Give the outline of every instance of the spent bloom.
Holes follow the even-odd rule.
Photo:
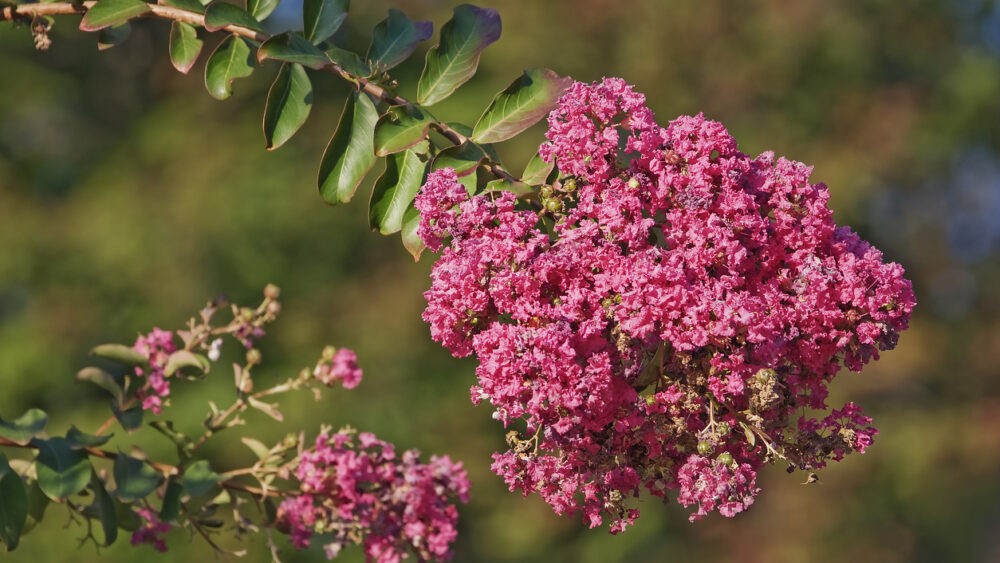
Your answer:
[[[574,83],[549,116],[547,138],[538,153],[558,168],[559,179],[541,188],[542,212],[508,192],[468,196],[450,168],[432,172],[415,200],[422,217],[418,232],[430,249],[440,249],[424,314],[433,338],[457,356],[475,355],[479,362],[472,400],[489,402],[501,423],[526,430],[508,432],[508,450],[494,454],[493,470],[514,490],[541,495],[558,514],[580,513],[592,528],[608,520],[612,532],[620,532],[639,515],[630,501],[643,489],[663,498],[675,491],[681,505],[697,507],[692,521],[714,510],[731,517],[749,507],[758,491],[754,481],[760,466],[780,459],[794,469],[813,470],[855,451],[865,452],[877,430],[853,402],[824,416],[829,384],[844,365],[853,372],[895,345],[916,301],[900,265],[884,261],[880,251],[833,221],[826,185],[810,183],[811,167],[768,153],[753,157],[743,154],[724,127],[699,115],[679,117],[664,127],[657,124],[643,97],[621,79],[611,78],[592,84]]]
[[[149,509],[138,507],[135,510],[142,519],[142,525],[131,535],[131,544],[135,546],[142,543],[151,544],[157,551],[162,552],[168,551],[163,535],[171,530],[170,524],[160,521],[155,512]]]
[[[176,349],[172,332],[154,328],[149,334],[138,337],[133,349],[143,355],[148,360],[149,366],[148,370],[139,367],[135,367],[135,374],[140,377],[146,377],[147,385],[142,387],[137,394],[142,403],[142,407],[147,410],[152,410],[156,415],[161,413],[164,400],[170,393],[170,385],[165,374],[165,370],[169,357]]]

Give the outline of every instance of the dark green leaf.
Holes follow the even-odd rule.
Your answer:
[[[369,207],[369,223],[371,228],[385,234],[395,233],[401,230],[406,212],[423,182],[427,166],[423,156],[416,150],[412,149],[389,156],[386,160],[386,170],[375,183]]]
[[[205,82],[210,95],[217,99],[222,100],[226,99],[232,95],[232,84],[235,79],[249,76],[253,71],[254,62],[250,48],[244,39],[235,35],[229,35],[216,49],[210,57],[206,65]]]
[[[104,484],[96,474],[92,472],[91,479],[91,488],[94,492],[95,496],[94,504],[98,512],[105,539],[104,545],[109,546],[117,540],[118,526],[117,510],[113,500],[106,490]]]
[[[549,69],[528,69],[505,89],[496,96],[474,127],[472,139],[480,143],[493,143],[511,138],[529,127],[544,117],[556,104],[560,96],[572,81],[569,77],[560,77]]]
[[[115,493],[118,498],[125,502],[132,502],[146,497],[162,484],[164,479],[162,474],[143,461],[120,452],[114,462],[113,472],[117,488]]]
[[[204,7],[202,3],[197,0],[163,0],[163,3],[184,10],[196,13],[204,13]]]
[[[143,420],[143,410],[140,404],[123,411],[119,409],[121,408],[112,400],[111,407],[114,416],[125,430],[130,432],[136,430],[141,427]]]
[[[314,44],[318,44],[326,40],[338,30],[347,16],[350,4],[349,0],[303,0],[303,10],[304,36]]]
[[[325,53],[294,32],[286,32],[274,36],[263,43],[258,50],[257,57],[259,62],[269,59],[297,63],[313,69],[320,69],[327,65],[331,62]]]
[[[73,495],[85,488],[89,480],[92,469],[88,456],[81,450],[73,449],[71,443],[63,438],[56,437],[45,440],[35,439],[30,443],[38,449],[36,468],[39,486],[48,497],[54,500],[58,500]]]
[[[554,166],[554,162],[545,162],[536,152],[527,164],[521,178],[524,183],[534,186],[544,184],[549,174],[552,170]]]
[[[92,383],[100,387],[109,393],[114,399],[117,404],[121,405],[124,401],[124,392],[120,384],[116,381],[114,377],[102,369],[94,367],[86,367],[76,374],[76,381],[83,381]]]
[[[324,200],[330,204],[345,203],[351,200],[358,186],[372,167],[376,159],[373,143],[373,133],[378,117],[377,109],[365,93],[355,92],[346,102],[338,127],[323,155],[318,178],[319,191]]]
[[[167,485],[163,498],[162,506],[159,515],[160,521],[169,522],[176,520],[180,512],[181,498],[183,491],[183,487],[179,481],[175,478],[170,478]]]
[[[387,18],[374,27],[372,42],[366,58],[374,64],[388,70],[405,61],[413,52],[419,43],[431,37],[433,30],[433,24],[429,21],[412,21],[400,10],[390,8]]]
[[[267,149],[272,150],[282,146],[304,124],[308,117],[313,103],[313,92],[311,83],[304,68],[300,64],[286,63],[281,68],[268,92],[263,121],[263,127]]]
[[[243,27],[259,32],[264,32],[263,28],[257,20],[247,11],[235,5],[218,0],[208,5],[205,11],[204,20],[204,25],[205,29],[211,32],[217,31],[229,25],[235,25]]]
[[[41,489],[36,479],[28,483],[28,494],[27,511],[28,517],[22,534],[34,528],[42,519],[50,500]]]
[[[89,447],[98,447],[108,442],[113,435],[97,436],[81,432],[74,424],[67,433],[66,438],[70,445],[74,449],[83,449]]]
[[[418,262],[423,251],[426,247],[422,240],[417,234],[420,218],[419,212],[412,204],[407,209],[403,219],[403,223],[401,231],[401,236],[404,247],[414,258]]]
[[[100,0],[88,9],[78,28],[83,31],[96,31],[106,27],[123,23],[134,17],[141,15],[150,11],[149,5],[140,0]]]
[[[0,537],[6,545],[6,551],[13,551],[17,546],[26,522],[28,509],[28,498],[27,489],[21,477],[12,471],[6,473],[0,480]]]
[[[208,460],[200,460],[195,462],[185,470],[183,477],[183,487],[191,496],[199,496],[207,493],[223,480],[222,476],[212,470]]]
[[[370,66],[358,54],[348,50],[332,47],[326,51],[327,56],[334,62],[340,66],[346,72],[356,77],[368,77],[371,73]]]
[[[247,11],[258,21],[262,21],[268,17],[273,12],[280,2],[280,0],[247,0]]]
[[[434,120],[417,106],[410,105],[393,108],[379,119],[375,127],[374,140],[375,155],[384,156],[405,150],[421,142],[426,138],[430,127]]]
[[[207,358],[199,354],[196,354],[186,350],[178,350],[170,355],[164,370],[164,375],[169,377],[176,373],[183,368],[193,368],[202,373],[206,372],[210,368],[210,364]]]
[[[8,461],[7,456],[0,451],[0,477],[4,476],[7,472],[12,471]]]
[[[5,421],[0,417],[0,436],[21,444],[26,444],[35,436],[44,430],[48,418],[45,412],[36,408],[32,408],[16,419],[12,421]]]
[[[143,521],[137,513],[132,509],[131,505],[123,503],[114,498],[113,500],[119,527],[129,532],[133,532],[139,529],[142,525]]]
[[[124,41],[129,35],[131,31],[131,26],[129,22],[128,22],[104,28],[99,31],[98,42],[98,50],[107,50]]]
[[[418,82],[417,95],[418,104],[432,105],[446,98],[475,74],[482,51],[501,36],[501,20],[496,10],[480,8],[466,4],[455,7],[453,17],[441,28],[439,44],[427,52],[424,70]]]
[[[144,355],[138,352],[131,347],[120,344],[104,344],[96,347],[91,350],[89,354],[94,355],[129,365],[138,366],[147,364],[148,360]]]
[[[169,40],[169,52],[171,61],[174,67],[183,74],[187,74],[196,62],[203,46],[203,41],[198,38],[196,28],[190,24],[174,21],[171,25]]]

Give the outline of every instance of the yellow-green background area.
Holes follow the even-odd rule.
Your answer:
[[[501,39],[484,53],[479,74],[434,112],[448,120],[473,122],[491,98],[525,67],[547,66],[583,81],[621,75],[646,94],[660,121],[699,111],[726,124],[748,154],[769,150],[815,165],[813,179],[829,184],[837,222],[850,224],[906,268],[920,302],[899,346],[860,374],[844,372],[833,385],[832,407],[854,399],[874,417],[881,432],[872,449],[822,471],[820,485],[802,485],[806,477],[769,466],[758,479],[763,491],[750,511],[731,520],[715,515],[692,525],[679,505],[642,497],[639,523],[618,537],[556,515],[538,498],[513,494],[489,471],[490,453],[503,447],[503,429],[469,400],[475,362],[455,359],[431,341],[420,314],[433,255],[415,265],[397,239],[368,232],[365,205],[378,165],[350,205],[329,208],[318,196],[315,179],[319,158],[336,125],[348,87],[329,76],[315,75],[316,101],[309,123],[285,148],[266,153],[260,120],[273,63],[236,84],[232,100],[211,100],[202,87],[203,58],[188,77],[174,72],[167,59],[165,22],[140,21],[125,44],[98,54],[93,36],[76,31],[76,17],[59,18],[49,52],[34,52],[26,28],[0,27],[0,415],[9,419],[34,406],[50,412],[49,432],[63,433],[72,422],[91,430],[107,416],[101,391],[72,381],[94,344],[129,341],[152,326],[176,329],[210,297],[223,291],[237,301],[254,301],[268,281],[282,286],[285,310],[264,341],[259,386],[312,364],[325,343],[357,349],[366,377],[355,391],[336,390],[317,403],[306,393],[281,400],[288,416],[284,426],[250,413],[250,424],[206,446],[219,470],[247,464],[252,454],[234,438],[241,433],[272,442],[291,429],[350,424],[398,444],[465,460],[473,485],[471,503],[462,507],[455,561],[610,562],[679,561],[801,562],[1000,561],[1000,263],[1000,126],[1000,15],[991,0],[674,2],[610,0],[494,1],[505,25]],[[205,542],[174,531],[167,555],[129,546],[127,533],[111,549],[76,548],[83,529],[69,525],[64,507],[51,505],[45,520],[5,561],[208,561],[213,557]],[[391,5],[440,26],[450,16],[452,1],[356,2],[337,44],[364,51],[372,27]],[[223,361],[205,383],[176,383],[169,414],[187,432],[195,432],[210,400],[227,401],[233,381]],[[543,136],[539,125],[499,149],[507,164],[519,171]],[[395,73],[405,96],[413,96],[427,43]],[[171,446],[157,435],[137,442],[169,461]],[[259,536],[249,538],[247,561],[267,561],[267,550]],[[321,549],[297,553],[285,547],[286,561],[321,561]],[[118,431],[110,447],[126,447],[135,440]],[[363,559],[356,547],[342,554],[343,562]],[[294,18],[294,4],[277,12]]]

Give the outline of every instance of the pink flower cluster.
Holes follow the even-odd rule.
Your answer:
[[[328,558],[333,559],[344,546],[353,543],[361,543],[368,561],[395,563],[413,553],[419,561],[446,560],[451,557],[450,545],[457,536],[457,510],[453,498],[468,502],[469,481],[461,463],[454,463],[447,457],[432,456],[429,464],[420,463],[418,450],[410,450],[397,457],[393,446],[368,433],[360,433],[355,437],[352,432],[341,431],[332,435],[324,433],[317,437],[314,447],[301,454],[296,472],[302,494],[284,500],[278,510],[279,529],[290,534],[296,548],[308,547],[314,533],[329,535],[325,550]]]
[[[131,535],[131,545],[135,546],[143,543],[150,544],[159,552],[167,552],[167,547],[163,535],[170,531],[171,527],[169,523],[162,522],[152,510],[144,508],[136,508],[136,511],[143,521],[143,524]]]
[[[172,332],[155,328],[147,335],[140,335],[132,348],[147,358],[149,365],[148,373],[142,367],[136,367],[134,372],[137,376],[146,378],[147,384],[138,390],[137,395],[142,402],[142,407],[147,410],[151,410],[157,415],[162,412],[163,401],[170,393],[170,386],[164,373],[170,354],[176,350]]]
[[[323,384],[331,387],[339,381],[345,389],[353,389],[360,383],[363,375],[363,370],[358,366],[356,353],[351,349],[342,348],[337,350],[333,357],[330,361],[322,360],[314,370],[314,376]]]
[[[916,301],[900,265],[883,261],[882,254],[847,228],[834,225],[825,185],[809,183],[810,167],[766,153],[754,158],[741,153],[724,127],[701,116],[682,116],[665,127],[657,125],[643,97],[618,78],[591,84],[574,83],[548,118],[549,129],[539,155],[558,166],[559,180],[540,189],[543,211],[536,212],[508,191],[468,197],[450,168],[431,173],[415,202],[422,215],[418,232],[430,249],[443,251],[434,267],[424,315],[434,339],[457,356],[475,355],[479,361],[473,402],[489,401],[502,424],[520,429],[508,433],[509,450],[495,454],[493,469],[514,490],[539,493],[559,514],[581,511],[592,528],[610,517],[611,532],[622,531],[639,513],[627,504],[643,487],[659,497],[676,490],[681,505],[698,505],[694,520],[715,509],[731,517],[754,502],[756,472],[763,464],[781,459],[800,469],[814,469],[851,451],[864,452],[876,430],[852,403],[822,420],[797,418],[802,409],[826,410],[827,387],[842,365],[854,371],[895,345]]]

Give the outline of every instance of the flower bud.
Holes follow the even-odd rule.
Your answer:
[[[264,290],[264,294],[266,298],[271,300],[278,299],[280,295],[280,288],[273,284],[267,284]]]
[[[262,357],[261,353],[257,348],[252,348],[246,352],[246,359],[247,363],[253,365],[261,363]]]
[[[336,353],[336,348],[330,345],[328,345],[323,348],[322,353],[322,359],[327,362],[332,361]]]
[[[550,212],[554,213],[560,211],[563,206],[561,201],[555,198],[551,198],[544,201],[545,209]]]
[[[717,458],[718,461],[728,466],[734,466],[735,461],[731,453],[727,452],[722,452]]]
[[[699,455],[706,456],[710,455],[714,451],[713,445],[706,441],[702,441],[698,443],[697,448]]]
[[[554,192],[551,186],[547,185],[542,185],[539,191],[539,194],[542,199],[547,199],[552,197]]]
[[[272,316],[279,314],[281,310],[281,305],[278,301],[273,301],[268,303],[266,308],[267,312]]]
[[[569,193],[575,192],[577,185],[574,179],[571,178],[564,181],[562,185],[563,190]]]
[[[254,310],[247,308],[242,308],[240,311],[240,318],[245,322],[249,322],[253,320],[254,316]]]
[[[627,184],[630,189],[636,189],[638,188],[640,183],[638,179],[634,177],[633,177],[629,179]]]

